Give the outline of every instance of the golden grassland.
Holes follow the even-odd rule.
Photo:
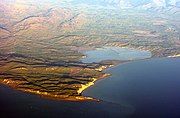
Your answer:
[[[84,8],[83,6],[66,8],[60,4],[56,5],[48,4],[44,2],[40,5],[26,2],[26,4],[20,0],[17,2],[12,4],[0,2],[0,7],[0,23],[0,82],[16,89],[52,98],[67,100],[81,100],[92,99],[81,96],[81,92],[93,84],[97,80],[105,77],[109,75],[102,72],[104,69],[118,63],[116,62],[109,61],[104,61],[104,64],[99,63],[95,64],[88,64],[80,62],[79,60],[86,56],[82,52],[82,51],[104,46],[127,47],[143,50],[151,51],[153,57],[172,57],[179,56],[180,52],[179,29],[179,22],[171,18],[173,16],[164,13],[160,15],[155,13],[146,13],[142,11],[135,12],[131,10],[127,11],[114,9],[88,7]],[[174,18],[178,19],[179,15],[173,14]]]
[[[30,65],[14,62],[10,62],[0,66],[0,75],[1,77],[0,82],[2,83],[18,90],[40,95],[40,96],[60,100],[82,101],[83,100],[94,100],[93,98],[85,97],[81,96],[81,94],[84,90],[90,86],[92,86],[96,80],[103,78],[108,76],[108,74],[101,73],[102,69],[100,71],[99,68],[105,68],[105,66],[98,66],[98,68],[97,69],[93,68],[83,67],[70,67],[56,66],[34,65]]]

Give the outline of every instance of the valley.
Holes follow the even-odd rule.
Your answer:
[[[78,101],[81,100],[88,100],[93,98],[83,97],[79,91],[83,86],[102,78],[109,76],[110,75],[103,72],[104,69],[98,70],[99,68],[106,67],[106,68],[115,63],[111,60],[107,63],[103,62],[91,63],[84,63],[80,60],[86,56],[82,51],[94,50],[103,46],[122,47],[146,51],[150,51],[152,55],[151,57],[168,57],[180,54],[180,23],[178,19],[180,19],[179,8],[173,8],[169,10],[172,12],[160,11],[145,11],[140,8],[128,9],[122,9],[111,7],[105,7],[97,5],[89,5],[79,4],[75,5],[73,3],[60,2],[56,3],[45,1],[39,5],[33,0],[29,2],[25,2],[22,0],[15,0],[15,2],[6,2],[5,0],[0,3],[1,6],[0,11],[0,82],[19,90],[36,94],[54,99]],[[123,63],[121,59],[119,63]]]

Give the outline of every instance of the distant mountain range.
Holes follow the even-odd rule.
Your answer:
[[[110,6],[114,6],[122,8],[126,8],[141,7],[141,6],[146,7],[161,7],[165,8],[170,6],[174,6],[179,7],[180,5],[180,0],[71,0],[74,4],[77,3],[93,4],[95,5]]]
[[[40,4],[44,3],[53,4],[58,4],[64,1],[67,3],[78,4],[83,4],[94,5],[107,6],[111,6],[124,9],[131,8],[139,7],[148,8],[165,8],[173,6],[178,7],[180,8],[180,0],[43,0],[43,3],[42,0],[32,0],[28,1],[22,0],[1,0],[2,4],[3,2],[8,3],[23,3],[27,4],[27,3],[31,4],[36,3]]]

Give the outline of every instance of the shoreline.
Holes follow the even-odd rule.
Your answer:
[[[80,96],[75,96],[61,95],[57,95],[45,92],[35,91],[37,90],[25,89],[21,89],[23,88],[19,89],[18,90],[17,85],[21,83],[19,80],[19,82],[11,80],[12,79],[3,79],[1,80],[0,78],[0,84],[2,84],[11,88],[15,90],[31,94],[37,95],[43,98],[53,100],[68,101],[77,102],[90,101],[94,101],[98,102],[101,101],[101,100],[91,97],[81,95],[83,94],[81,93],[90,87],[94,85],[95,85],[96,82],[102,79],[104,79],[110,76],[111,76],[111,74],[105,73],[100,77],[98,78],[91,78],[94,80],[86,84],[85,85],[81,84],[82,88],[81,86],[77,91],[79,95]],[[95,69],[99,71],[102,72],[113,67],[120,66],[118,65],[129,63],[134,61],[147,60],[154,58],[155,57],[151,57],[151,58],[142,59],[138,60],[129,60],[125,62],[122,62],[120,61],[117,63],[109,65],[103,65],[99,68],[97,68]],[[169,56],[167,57],[160,57],[163,58],[179,58],[179,56]],[[110,59],[109,61],[111,61]]]
[[[128,60],[124,62],[119,62],[119,63],[113,64],[108,67],[102,70],[103,71],[107,70],[107,69],[113,68],[113,67],[116,67],[122,64],[127,64],[135,61],[141,61],[141,60],[150,60],[150,59],[163,59],[163,58],[180,58],[180,55],[177,56],[168,56],[168,57],[154,57],[153,56],[149,58],[145,58],[145,59],[139,59],[139,60]],[[108,74],[106,73],[108,76],[106,76],[102,78],[96,79],[96,81],[94,81],[93,85],[91,85],[92,86],[95,85],[96,82],[102,79],[104,79],[112,75],[111,74]],[[85,90],[88,89],[90,86],[85,89],[82,92]],[[89,98],[92,98],[92,97],[89,97]],[[96,98],[93,98],[93,99],[96,99]],[[99,99],[98,101],[100,101]],[[83,96],[86,97],[86,96]],[[82,93],[81,93],[82,94]],[[87,96],[88,97],[88,96]]]
[[[26,89],[16,87],[23,82],[21,81],[14,81],[10,79],[0,79],[0,84],[7,86],[15,90],[27,93],[32,94],[39,96],[43,98],[51,99],[52,100],[69,101],[75,102],[88,101],[94,101],[99,102],[100,100],[90,97],[84,96],[83,97],[82,92],[91,86],[93,86],[97,80],[103,79],[109,76],[110,76],[110,74],[104,73],[105,74],[101,74],[103,75],[97,78],[91,78],[94,80],[84,85],[82,83],[81,86],[77,91],[77,93],[80,95],[78,96],[61,95],[53,94],[46,92],[42,92],[38,90]],[[110,66],[103,67],[105,66],[101,66],[102,70],[98,70],[100,69],[98,68],[95,69],[101,72],[105,69],[106,69]]]
[[[168,56],[170,58],[176,58],[180,57],[180,54],[176,54],[178,55]]]
[[[0,84],[4,85],[11,88],[12,89],[17,91],[21,91],[21,92],[29,94],[36,95],[43,98],[52,100],[69,101],[75,102],[88,101],[98,101],[98,100],[88,97],[80,96],[82,95],[78,96],[74,96],[60,95],[54,95],[46,92],[42,92],[34,90],[28,89],[19,89],[17,88],[15,83],[18,83],[13,81],[12,81],[5,79],[4,80],[0,80]]]

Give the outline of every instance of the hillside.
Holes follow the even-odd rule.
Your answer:
[[[87,85],[95,79],[99,79],[107,75],[97,69],[103,66],[109,67],[112,64],[96,63],[83,63],[79,60],[85,55],[81,51],[96,49],[94,48],[107,46],[124,47],[128,47],[143,50],[151,51],[153,57],[166,57],[180,54],[180,24],[179,20],[180,18],[178,2],[171,1],[171,5],[165,8],[152,6],[157,2],[142,1],[135,3],[132,1],[125,2],[117,0],[104,0],[97,2],[96,0],[88,1],[84,0],[74,1],[75,0],[52,1],[46,0],[42,2],[41,0],[31,0],[27,1],[23,0],[2,0],[0,3],[0,71],[0,79],[1,83],[7,84],[17,89],[33,93],[40,94],[50,97],[65,99],[74,99],[78,98],[84,99],[78,91],[85,85]],[[120,9],[119,7],[124,8],[126,9]]]

